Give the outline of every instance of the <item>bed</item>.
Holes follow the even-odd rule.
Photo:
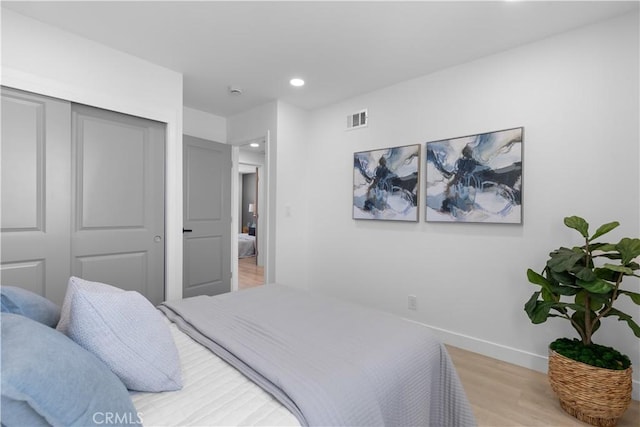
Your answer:
[[[238,236],[238,257],[241,258],[251,257],[256,255],[256,239],[255,235],[250,235],[246,233],[240,233]]]
[[[33,338],[35,331],[14,331],[12,324],[21,316],[6,313],[3,294],[2,345],[3,401],[2,423],[7,426],[24,424],[34,412],[52,424],[81,425],[91,420],[77,418],[93,413],[93,424],[105,424],[104,414],[115,414],[121,425],[175,426],[192,425],[331,425],[458,426],[475,425],[475,420],[466,396],[444,346],[423,326],[386,314],[337,300],[275,284],[211,297],[202,296],[166,302],[155,308],[127,292],[72,278],[59,319],[49,318],[46,327],[32,321],[28,326],[51,335],[57,332],[62,342],[90,339],[106,341],[107,355],[98,355],[121,381],[126,394],[122,401],[100,396],[109,381],[96,374],[81,376],[101,379],[96,391],[76,396],[74,405],[90,396],[89,402],[74,413],[68,406],[68,394],[77,391],[60,390],[63,380],[38,388],[37,393],[50,393],[62,400],[62,409],[42,408],[31,403],[34,397],[11,393],[12,375],[5,381],[5,365],[18,358],[10,353],[27,339],[33,347],[21,352],[19,357],[41,359],[43,337]],[[77,361],[59,360],[55,372],[64,371],[63,363],[71,363],[71,371],[81,370]],[[89,324],[102,322],[112,317],[112,324],[96,326],[102,335],[87,330]],[[73,304],[85,304],[92,310],[103,310],[83,317],[82,310]],[[154,377],[151,381],[134,383],[142,370]],[[56,347],[46,343],[47,359],[56,358]],[[116,340],[103,332],[121,329],[123,335]],[[83,347],[95,350],[95,343],[80,343]],[[142,305],[130,311],[131,299]],[[128,347],[138,345],[138,349],[127,356]],[[121,374],[118,363],[131,372]],[[145,361],[133,360],[146,352]],[[24,377],[16,381],[23,389]],[[68,348],[60,354],[74,354]],[[133,320],[138,328],[130,328]]]

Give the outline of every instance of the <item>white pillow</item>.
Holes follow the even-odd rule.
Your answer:
[[[129,390],[154,392],[178,390],[182,388],[182,379],[178,352],[167,324],[162,315],[144,296],[134,291],[127,291],[101,283],[88,281],[72,276],[69,281],[57,329],[66,334],[74,341],[101,359],[122,381]]]

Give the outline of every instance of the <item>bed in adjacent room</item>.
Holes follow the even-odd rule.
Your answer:
[[[255,235],[251,235],[246,233],[239,233],[238,238],[238,257],[241,258],[251,257],[256,255],[256,239]]]
[[[93,423],[83,417],[115,413],[125,425],[175,426],[244,425],[416,425],[468,426],[476,423],[460,381],[443,344],[421,325],[345,302],[275,284],[211,297],[203,296],[165,302],[156,309],[136,292],[127,292],[102,284],[72,278],[58,320],[54,314],[39,320],[15,304],[5,305],[5,291],[3,286],[2,359],[3,425],[12,426],[42,417],[52,424]],[[73,356],[57,359],[49,374],[43,369],[36,375],[29,367],[57,355],[53,341],[64,347],[58,353],[82,356],[91,362],[85,370]],[[61,400],[50,408],[32,404],[42,398],[46,402]],[[37,375],[42,375],[32,391],[25,385]],[[100,375],[91,375],[87,370],[101,368]],[[93,388],[109,396],[86,391]],[[22,388],[10,393],[16,383]],[[5,368],[12,371],[5,378]]]

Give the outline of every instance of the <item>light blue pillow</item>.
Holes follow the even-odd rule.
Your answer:
[[[154,392],[178,390],[182,388],[182,376],[179,355],[167,323],[163,315],[140,293],[133,291],[126,291],[106,284],[84,280],[71,276],[62,309],[61,318],[57,329],[65,333],[74,341],[97,356],[118,376],[129,390]]]
[[[60,308],[56,304],[41,296],[30,291],[17,287],[4,285],[0,287],[1,301],[1,312],[6,313],[20,314],[51,327],[55,327],[59,321],[60,313]]]
[[[2,313],[1,318],[2,345],[1,390],[2,413],[1,422],[3,426],[37,426],[41,425],[74,426],[104,425],[106,417],[115,422],[109,425],[141,425],[141,418],[136,412],[127,389],[106,365],[60,332],[20,315]]]

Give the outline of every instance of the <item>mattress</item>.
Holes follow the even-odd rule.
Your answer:
[[[239,258],[249,257],[257,255],[256,254],[255,241],[255,237],[245,233],[238,234],[238,254]]]
[[[158,308],[182,331],[229,363],[279,400],[304,425],[327,426],[469,426],[477,425],[460,380],[442,342],[425,326],[385,313],[329,297],[271,283],[257,288],[211,296],[202,296],[164,302]]]
[[[299,426],[299,422],[292,414],[270,395],[210,351],[196,342],[171,323],[170,328],[180,356],[184,386],[182,390],[171,392],[152,393],[130,392],[133,402],[145,426]]]

